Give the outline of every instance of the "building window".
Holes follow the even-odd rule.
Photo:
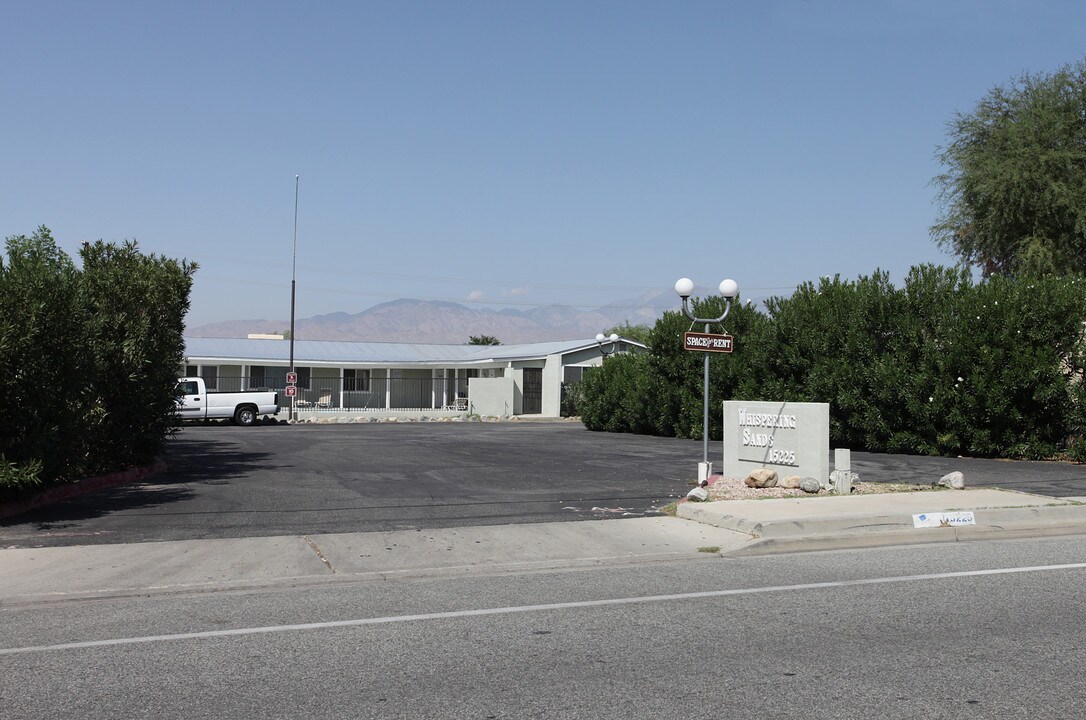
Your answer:
[[[575,383],[582,381],[584,368],[579,366],[568,366],[564,368],[564,383]]]
[[[248,384],[250,389],[260,388],[264,388],[268,387],[266,375],[266,366],[258,366],[254,365],[249,367],[249,380]]]
[[[207,390],[212,391],[217,389],[218,366],[207,366],[185,365],[185,377],[200,377],[204,379]]]
[[[344,369],[343,373],[344,387],[345,391],[357,391],[370,392],[370,369]]]
[[[289,368],[284,366],[262,366],[252,365],[249,369],[249,389],[275,389],[280,390],[286,387],[286,378]],[[299,377],[296,384],[299,389],[311,389],[311,368],[296,366],[295,371]]]

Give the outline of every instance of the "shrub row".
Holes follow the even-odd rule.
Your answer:
[[[975,283],[967,270],[926,265],[913,268],[899,289],[880,271],[852,282],[830,277],[800,286],[790,298],[771,298],[763,311],[736,303],[724,324],[736,338],[735,352],[710,358],[710,436],[721,438],[720,402],[727,399],[830,403],[832,445],[881,452],[1027,458],[1044,458],[1065,454],[1084,460],[1083,317],[1086,312],[1086,281],[1075,278],[1012,279],[995,277]],[[653,327],[650,354],[616,356],[585,376],[579,410],[589,429],[702,438],[703,355],[683,350],[681,337],[692,325],[680,312],[667,312]],[[724,301],[711,297],[696,304],[698,317],[720,316]]]
[[[150,462],[175,426],[175,372],[183,361],[183,320],[188,307],[194,264],[140,253],[136,243],[85,243],[81,251],[81,269],[58,247],[47,228],[41,227],[31,236],[14,236],[6,240],[6,258],[0,258],[0,376],[5,379],[3,421],[0,425],[0,498],[11,498],[34,488]]]

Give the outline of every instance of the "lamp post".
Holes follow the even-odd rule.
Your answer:
[[[290,331],[289,370],[292,374],[296,372],[294,361],[295,323],[296,283],[296,257],[297,235],[298,202],[300,175],[296,175],[296,184],[293,240],[292,263],[291,298],[291,310]],[[295,418],[295,396],[291,396],[288,419],[291,423]]]
[[[618,334],[612,333],[608,336],[606,336],[601,333],[595,336],[595,340],[599,345],[601,353],[604,357],[612,355],[617,349],[617,342],[619,338]],[[610,344],[611,348],[610,350],[604,350],[604,344]]]
[[[739,290],[737,282],[729,278],[724,280],[719,284],[719,292],[726,302],[723,314],[717,318],[700,318],[696,317],[689,301],[694,289],[694,284],[692,280],[684,277],[678,280],[673,288],[682,301],[682,309],[685,316],[695,323],[704,323],[706,335],[710,330],[710,325],[723,322],[729,313],[732,303],[738,295]],[[709,425],[709,352],[704,352],[704,396],[703,419],[703,460],[699,467],[699,481],[706,480],[711,473],[711,464],[708,459]]]

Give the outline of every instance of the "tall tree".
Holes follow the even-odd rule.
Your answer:
[[[1086,272],[1086,59],[1050,74],[1024,75],[1006,87],[995,86],[970,113],[958,113],[948,124],[948,144],[940,148],[938,157],[946,170],[933,180],[940,189],[941,216],[930,231],[935,242],[967,263],[981,268],[985,275],[1065,274]]]
[[[477,336],[473,335],[469,337],[468,345],[502,345],[501,341],[497,337],[486,335],[479,335]]]
[[[651,336],[653,331],[653,326],[646,324],[641,324],[633,325],[627,320],[622,324],[616,325],[605,331],[604,335],[616,334],[625,339],[648,345]]]

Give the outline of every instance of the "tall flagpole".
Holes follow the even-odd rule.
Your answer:
[[[295,330],[296,273],[297,226],[300,175],[296,175],[296,184],[293,241],[292,264],[291,299],[290,344],[290,373],[295,373],[294,354]],[[295,418],[295,397],[291,396],[288,416],[291,423]]]

